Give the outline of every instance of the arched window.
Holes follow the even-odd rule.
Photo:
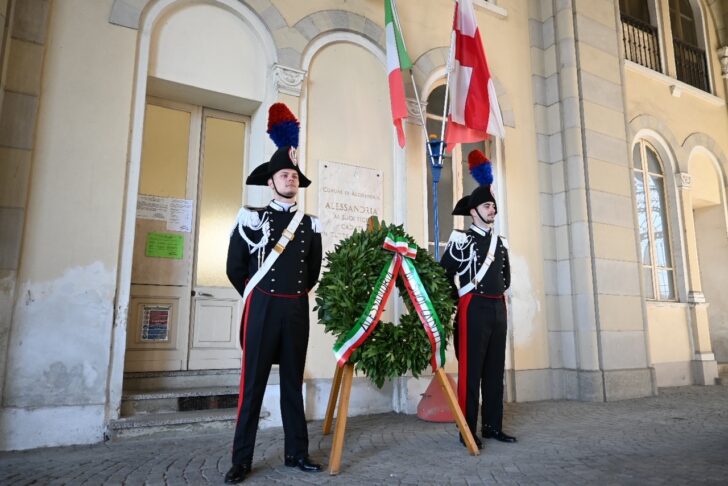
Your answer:
[[[473,143],[457,145],[450,156],[445,158],[438,187],[439,243],[441,255],[454,228],[462,229],[470,224],[469,218],[453,217],[451,213],[455,203],[464,195],[470,194],[478,184],[471,176],[468,169],[467,156],[472,150],[478,149],[484,152],[493,164],[495,172],[496,144],[490,140]],[[440,139],[443,116],[443,108],[445,100],[445,85],[441,84],[433,89],[427,98],[426,119],[426,126],[428,135],[434,135]],[[433,254],[435,245],[433,186],[432,172],[430,168],[428,158],[427,181],[428,207],[428,250]]]
[[[652,24],[651,20],[650,11],[647,0],[620,0],[619,4],[620,6],[620,11],[622,15],[627,15],[631,17],[647,24]]]
[[[707,59],[701,34],[701,29],[699,25],[700,13],[698,7],[693,5],[690,0],[669,0],[669,8],[677,75],[679,80],[705,91],[710,91],[708,75]]]
[[[661,300],[675,300],[674,271],[671,254],[664,181],[663,167],[655,149],[644,140],[640,140],[633,148],[634,177],[637,212],[640,236],[640,251],[646,296],[650,299]]]
[[[671,25],[674,38],[690,44],[696,47],[699,47],[695,18],[693,10],[689,0],[669,0],[669,6]]]

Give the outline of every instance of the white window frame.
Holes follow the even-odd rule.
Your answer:
[[[639,256],[641,272],[650,267],[652,286],[652,297],[647,297],[647,300],[665,302],[679,302],[677,279],[677,273],[674,244],[669,208],[670,204],[665,165],[658,149],[649,141],[643,138],[638,138],[633,145],[630,156],[634,155],[635,147],[639,146],[641,169],[636,168],[633,159],[631,167],[633,173],[639,170],[642,174],[647,222],[648,243],[650,255],[650,265],[645,265],[642,261],[641,250]],[[664,238],[669,244],[670,266],[658,266],[656,259],[657,252],[655,242],[650,192],[648,179],[650,175],[656,175],[662,178],[662,189],[664,200],[662,208],[666,234]],[[659,291],[658,278],[658,269],[672,271],[672,298],[662,299]],[[648,171],[646,151],[648,147],[654,153],[663,173],[659,174]],[[638,226],[638,243],[641,249],[641,239]],[[635,190],[635,211],[638,211]],[[639,226],[639,214],[637,214],[637,223]],[[632,175],[634,184],[634,173]]]

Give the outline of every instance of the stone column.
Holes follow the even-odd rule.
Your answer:
[[[554,61],[544,60],[544,67],[555,66],[558,71],[552,92],[547,85],[547,96],[555,96],[560,125],[548,141],[549,159],[564,166],[552,181],[551,195],[555,230],[555,290],[561,299],[568,297],[569,307],[561,307],[560,322],[567,323],[566,316],[573,319],[573,341],[577,382],[566,384],[566,397],[587,400],[611,400],[651,395],[655,393],[654,374],[649,362],[645,312],[641,287],[634,202],[632,192],[626,128],[621,33],[617,3],[611,0],[555,0],[541,3],[541,13],[547,3],[554,22]],[[561,348],[565,357],[571,344],[562,341],[569,336],[562,331]],[[544,41],[548,32],[544,29]]]
[[[708,305],[702,291],[700,267],[695,229],[691,189],[691,176],[687,173],[679,173],[677,179],[679,189],[681,214],[683,219],[685,248],[687,264],[688,296],[693,352],[693,377],[696,384],[713,385],[718,376],[717,362],[712,351],[708,314]]]
[[[2,50],[0,67],[5,68],[1,73],[2,84],[0,88],[0,401],[3,395],[8,341],[12,319],[12,312],[26,210],[35,126],[41,92],[41,78],[49,18],[50,0],[0,0],[0,46]],[[7,32],[3,31],[6,24],[5,18],[9,19]]]

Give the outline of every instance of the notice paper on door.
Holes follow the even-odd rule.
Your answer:
[[[187,232],[191,232],[193,205],[193,201],[189,199],[179,199],[169,198],[169,215],[167,221],[167,229],[171,231]]]
[[[172,231],[185,232],[189,233],[192,229],[192,225],[194,201],[190,199],[184,199],[163,197],[151,195],[139,194],[137,204],[137,218],[142,219],[165,221],[167,230]]]
[[[182,259],[184,251],[184,236],[172,233],[149,232],[147,236],[145,251],[145,256],[155,258],[159,258]]]
[[[168,198],[158,196],[139,194],[137,202],[137,218],[153,220],[167,221],[169,208]]]
[[[164,341],[168,341],[169,337],[169,329],[171,309],[172,305],[145,305],[142,306],[141,341],[145,342]]]

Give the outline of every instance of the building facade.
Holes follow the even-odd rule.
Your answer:
[[[301,119],[301,169],[315,182],[299,196],[307,212],[317,214],[321,164],[327,160],[382,173],[382,219],[402,225],[424,248],[445,243],[434,239],[431,182],[425,151],[426,134],[439,132],[453,7],[451,0],[398,0],[401,27],[414,66],[407,86],[411,115],[406,125],[407,148],[399,148],[390,119],[382,0],[1,0],[0,5],[0,345],[0,450],[99,442],[136,410],[125,402],[134,393],[198,389],[235,381],[241,358],[235,342],[241,304],[223,274],[228,232],[240,204],[265,205],[268,191],[243,186],[244,178],[275,150],[265,133],[268,106],[284,101]],[[473,0],[506,129],[506,139],[479,144],[494,161],[500,230],[510,241],[513,284],[510,294],[506,384],[508,400],[570,399],[601,401],[650,396],[662,386],[716,383],[721,366],[728,366],[728,216],[725,191],[728,166],[728,5],[722,0]],[[402,377],[377,390],[363,376],[355,379],[350,413],[413,412],[431,377]],[[322,331],[313,312],[305,385],[307,416],[314,420],[323,417],[334,371],[333,338]],[[448,217],[452,203],[473,188],[463,158],[472,147],[463,147],[447,161],[440,184],[441,238],[467,222]],[[271,376],[264,423],[278,425],[276,379]],[[447,371],[457,371],[451,351]]]

